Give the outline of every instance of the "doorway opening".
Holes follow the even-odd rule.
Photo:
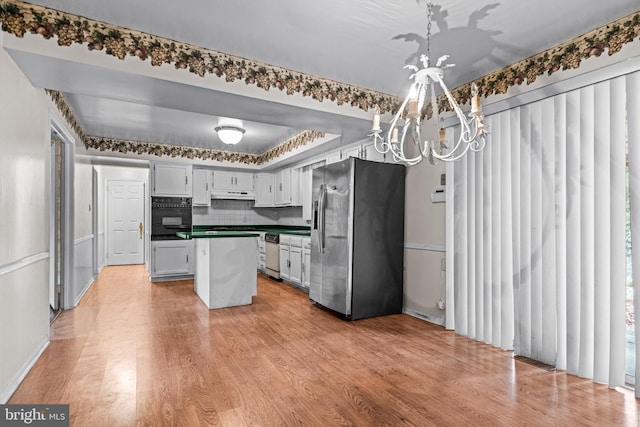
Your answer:
[[[50,280],[49,291],[50,313],[50,324],[54,321],[61,312],[63,308],[62,290],[65,276],[64,267],[63,232],[64,226],[63,219],[65,215],[65,165],[66,161],[65,150],[65,138],[52,122],[50,136],[50,218]]]

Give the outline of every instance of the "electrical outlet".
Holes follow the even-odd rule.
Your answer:
[[[446,271],[446,258],[442,258],[441,261],[441,271]]]

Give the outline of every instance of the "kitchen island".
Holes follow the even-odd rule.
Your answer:
[[[195,266],[194,289],[196,293],[209,309],[229,307],[252,304],[252,296],[257,295],[257,264],[256,253],[258,233],[231,231],[194,231],[176,233],[181,238],[195,240]]]

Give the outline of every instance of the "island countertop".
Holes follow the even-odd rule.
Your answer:
[[[259,237],[259,233],[255,233],[243,231],[222,231],[209,230],[205,231],[178,232],[177,231],[176,235],[184,239],[203,238],[228,238],[251,237]]]

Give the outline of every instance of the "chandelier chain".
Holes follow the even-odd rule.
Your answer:
[[[430,66],[431,46],[431,34],[432,24],[433,8],[434,4],[432,3],[428,3],[427,6],[428,7],[427,14],[428,21],[427,24],[427,53],[426,51],[427,59],[427,66]]]

